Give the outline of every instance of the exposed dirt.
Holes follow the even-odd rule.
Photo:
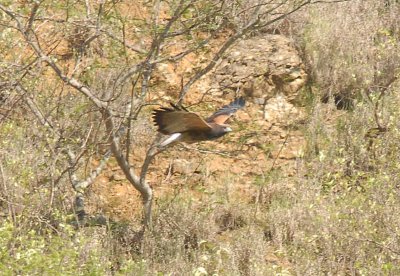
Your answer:
[[[289,177],[297,173],[296,158],[300,156],[305,142],[302,132],[299,128],[304,120],[305,111],[289,102],[295,98],[301,85],[300,80],[304,82],[305,76],[296,51],[292,49],[288,40],[281,36],[270,36],[270,40],[263,38],[258,43],[253,39],[248,44],[244,42],[234,47],[228,56],[228,62],[222,62],[214,72],[197,82],[185,99],[185,104],[205,117],[223,105],[229,103],[235,96],[230,88],[216,86],[214,82],[232,82],[239,88],[245,88],[256,79],[251,75],[261,73],[253,67],[263,68],[268,72],[257,77],[256,96],[247,94],[246,107],[238,112],[230,123],[235,131],[218,140],[188,145],[176,145],[156,157],[148,171],[147,179],[153,188],[156,200],[162,196],[186,192],[195,202],[212,193],[218,193],[226,188],[227,182],[231,183],[229,192],[229,196],[237,201],[248,202],[257,197],[258,189],[254,182],[262,178],[272,170],[280,171],[282,175]],[[90,204],[93,212],[103,211],[115,220],[134,220],[140,218],[141,202],[139,194],[127,181],[113,159],[105,171],[96,181],[91,189]],[[162,104],[175,99],[181,83],[181,79],[203,60],[193,54],[187,56],[178,64],[159,64],[153,81],[157,90],[153,98]],[[147,110],[137,124],[135,135],[142,138],[134,142],[130,160],[138,173],[146,153],[146,149],[156,134],[155,127],[151,127],[150,114],[151,110]],[[279,77],[281,81],[296,82],[296,87],[288,85],[283,95],[273,80]],[[249,60],[249,55],[254,56],[264,50],[262,58]],[[170,52],[179,52],[179,43],[170,48]],[[264,95],[262,89],[265,85],[269,86]],[[260,105],[259,97],[265,99]],[[271,42],[269,47],[261,47]],[[241,78],[240,73],[248,75]],[[251,51],[245,48],[252,46]],[[240,84],[235,80],[240,78]]]

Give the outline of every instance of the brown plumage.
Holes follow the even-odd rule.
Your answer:
[[[172,104],[172,108],[167,107],[163,107],[153,112],[153,120],[156,126],[158,126],[158,131],[166,135],[171,135],[166,140],[161,143],[161,146],[165,146],[171,143],[179,141],[186,142],[196,142],[216,139],[233,130],[224,123],[239,109],[243,108],[245,104],[245,100],[241,97],[236,99],[228,105],[224,106],[204,121],[198,114],[191,112]]]

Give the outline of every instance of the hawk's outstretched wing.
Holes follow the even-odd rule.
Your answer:
[[[229,104],[224,106],[214,113],[214,114],[205,120],[209,123],[213,122],[220,125],[224,124],[236,111],[244,107],[245,105],[245,101],[243,97],[239,97],[241,98],[236,98],[234,101]]]
[[[208,123],[203,120],[200,116],[195,113],[182,110],[177,108],[164,108],[166,107],[153,111],[153,119],[155,123],[158,127],[158,131],[164,134],[181,133],[191,131],[199,132],[206,131],[210,131],[211,127]]]
[[[171,135],[159,145],[164,146],[179,141],[192,143],[193,142],[212,140],[221,137],[232,130],[230,127],[224,124],[229,117],[239,109],[244,107],[245,103],[243,98],[236,99],[228,105],[224,106],[210,117],[206,120],[204,120],[198,115],[185,109],[172,104],[171,103],[172,108],[168,107],[163,107],[153,111],[153,120],[158,129],[159,132],[166,135]]]

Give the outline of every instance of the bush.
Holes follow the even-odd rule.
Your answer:
[[[319,88],[318,93],[323,96],[330,95],[351,98],[359,98],[362,93],[370,93],[377,92],[382,86],[386,87],[392,83],[399,72],[400,56],[400,39],[398,14],[400,10],[400,5],[394,4],[388,6],[381,0],[356,0],[340,3],[334,6],[334,12],[326,5],[315,5],[309,8],[307,13],[301,13],[301,22],[305,22],[298,25],[297,33],[301,42],[300,47],[303,51],[303,55],[306,60],[312,83]]]

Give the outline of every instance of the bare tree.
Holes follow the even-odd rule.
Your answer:
[[[52,141],[47,144],[55,166],[61,168],[52,171],[50,181],[54,187],[67,176],[76,193],[75,207],[81,220],[84,216],[84,191],[101,172],[111,155],[115,158],[126,178],[142,195],[144,210],[144,225],[150,226],[153,191],[146,179],[148,168],[154,156],[163,150],[158,147],[159,135],[151,142],[139,174],[133,169],[140,164],[131,164],[130,153],[135,150],[132,143],[134,129],[139,115],[151,101],[153,90],[152,76],[159,63],[177,63],[191,53],[201,53],[211,42],[216,46],[209,56],[209,62],[196,70],[193,74],[182,76],[182,85],[177,102],[182,103],[195,82],[212,70],[228,49],[237,41],[283,19],[308,5],[323,2],[327,3],[340,1],[287,0],[282,1],[262,0],[239,1],[227,0],[222,1],[200,0],[149,1],[138,4],[147,16],[137,14],[131,15],[123,10],[130,6],[120,1],[86,1],[73,4],[42,0],[25,6],[15,3],[8,5],[0,4],[0,22],[5,36],[10,38],[2,45],[15,53],[4,58],[0,87],[3,94],[15,93],[18,100],[6,102],[20,103],[27,108],[41,126],[42,136],[52,136]],[[93,156],[102,160],[97,167],[87,172],[86,165]],[[172,53],[167,49],[178,41],[181,45],[179,53]],[[7,120],[12,110],[7,108],[2,120]],[[225,34],[225,40],[215,40],[219,34]]]

